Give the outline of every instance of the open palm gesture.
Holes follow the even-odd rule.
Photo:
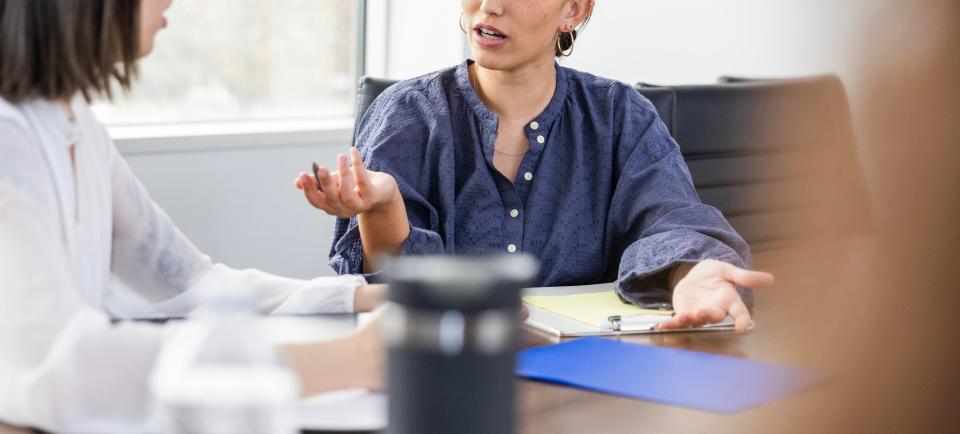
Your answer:
[[[367,170],[363,165],[359,151],[355,148],[351,148],[352,167],[349,163],[346,155],[339,154],[337,158],[338,171],[332,173],[325,167],[320,167],[317,171],[317,179],[305,173],[301,173],[296,180],[296,187],[302,190],[307,200],[315,207],[335,216],[349,218],[359,214],[374,211],[388,204],[399,194],[396,181],[390,174]]]
[[[660,323],[659,327],[664,330],[704,325],[723,321],[729,314],[735,321],[735,327],[738,332],[744,332],[750,327],[751,315],[736,289],[736,285],[753,288],[761,288],[774,284],[774,276],[768,273],[745,270],[724,262],[713,260],[704,260],[692,267],[685,277],[676,284],[673,293],[673,306],[675,314],[671,319]]]

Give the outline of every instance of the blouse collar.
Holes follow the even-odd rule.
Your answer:
[[[58,102],[42,99],[38,99],[27,103],[44,123],[43,127],[49,135],[48,138],[52,141],[51,145],[55,148],[67,148],[73,145],[77,145],[78,137],[78,125],[76,119],[78,111],[78,97],[70,99],[70,109],[75,114],[72,120],[67,111]]]
[[[489,110],[479,97],[471,84],[469,66],[475,62],[471,58],[457,67],[455,74],[457,87],[464,98],[467,105],[480,120],[484,148],[487,155],[492,155],[498,128],[498,118],[496,114]],[[540,131],[546,131],[551,127],[562,111],[566,99],[568,86],[566,70],[555,63],[556,77],[556,88],[553,96],[543,112],[532,120],[526,128],[528,134],[534,133],[530,130],[530,124],[535,124],[539,126]],[[536,141],[532,141],[530,152],[540,154],[544,145]]]

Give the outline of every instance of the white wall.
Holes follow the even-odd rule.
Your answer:
[[[851,1],[803,0],[599,0],[594,19],[583,34],[566,65],[630,83],[643,81],[666,84],[714,82],[722,74],[768,77],[834,72],[848,76],[851,39],[858,31],[859,11]],[[256,267],[277,273],[301,277],[332,273],[325,261],[331,238],[333,219],[309,207],[292,185],[293,177],[313,161],[332,163],[337,152],[344,152],[350,140],[347,134],[341,139],[309,146],[278,143],[263,147],[213,150],[197,152],[127,153],[128,160],[156,199],[198,246],[218,260],[237,267]],[[461,4],[454,0],[371,0],[371,50],[367,56],[388,55],[369,63],[372,75],[407,78],[456,64],[466,57],[463,36],[457,25]]]
[[[461,10],[459,1],[451,0],[368,0],[369,18],[368,43],[368,55],[383,57],[383,61],[368,58],[368,75],[398,79],[410,78],[457,64],[464,59],[464,39],[458,23]]]
[[[838,43],[849,39],[854,28],[849,2],[826,0],[600,0],[591,21],[579,39],[573,56],[565,63],[569,66],[630,83],[641,81],[663,84],[713,83],[720,75],[736,75],[758,77],[785,77],[844,71],[844,52]]]
[[[832,72],[846,74],[850,42],[859,32],[861,8],[853,1],[811,0],[599,0],[591,21],[577,42],[573,56],[563,61],[566,66],[631,83],[642,81],[664,84],[713,83],[720,75],[738,75],[762,77],[784,77]],[[390,24],[388,77],[408,78],[455,64],[468,56],[464,46],[464,38],[457,25],[461,3],[454,0],[372,0],[374,4],[387,3],[392,17]]]
[[[310,206],[292,182],[300,171],[308,171],[312,161],[332,165],[338,152],[344,152],[350,143],[322,144],[314,146],[293,146],[281,144],[260,148],[232,149],[192,152],[152,153],[125,156],[133,170],[145,184],[155,201],[161,205],[186,235],[204,252],[211,255],[214,260],[238,268],[254,267],[283,275],[303,278],[334,273],[326,264],[333,227],[333,218]]]

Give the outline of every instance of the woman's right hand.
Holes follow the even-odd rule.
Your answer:
[[[374,313],[372,320],[350,335],[329,341],[286,344],[281,349],[300,376],[302,396],[308,396],[337,389],[362,388],[369,390],[384,390],[386,386],[387,353],[382,336],[382,322],[383,310]]]
[[[358,286],[355,292],[354,301],[354,310],[356,313],[369,312],[380,306],[386,302],[388,289],[386,284],[368,284]]]
[[[306,199],[315,207],[331,215],[343,218],[350,218],[359,214],[377,210],[385,207],[399,196],[399,189],[393,176],[386,173],[365,170],[359,152],[356,148],[351,148],[352,168],[346,155],[339,154],[337,158],[338,170],[332,173],[325,167],[320,167],[317,171],[319,186],[313,176],[302,172],[298,177],[295,186],[304,192]]]
[[[375,318],[363,326],[355,333],[347,338],[353,349],[354,359],[352,368],[347,368],[348,375],[352,376],[355,386],[369,390],[378,391],[385,390],[386,385],[387,354],[382,332],[383,309],[374,314]]]

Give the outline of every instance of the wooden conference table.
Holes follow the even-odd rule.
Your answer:
[[[817,402],[835,386],[828,384],[752,409],[731,415],[723,415],[596,393],[546,383],[518,380],[519,433],[529,434],[671,432],[744,432],[745,427],[762,420],[788,420],[797,417],[797,409],[817,408]],[[804,367],[816,366],[818,355],[805,352],[801,341],[811,339],[809,327],[801,326],[803,320],[791,301],[804,289],[791,286],[789,272],[778,269],[774,264],[768,265],[760,258],[756,258],[756,268],[775,271],[778,275],[778,283],[774,288],[756,291],[754,318],[757,324],[756,329],[744,335],[727,332],[686,333],[663,335],[628,336],[620,339],[628,342],[672,347]],[[552,336],[525,330],[525,346],[534,346],[557,341]],[[0,433],[27,433],[31,431],[0,424]]]
[[[596,393],[540,382],[520,381],[518,399],[520,403],[519,415],[520,425],[518,432],[528,434],[670,432],[743,432],[744,419],[756,418],[761,413],[778,412],[778,407],[794,405],[796,401],[810,398],[807,392],[733,415],[723,415]],[[787,301],[783,293],[757,292],[755,313],[756,329],[742,336],[731,332],[713,332],[660,335],[626,336],[618,339],[627,342],[672,347],[758,360],[796,365],[798,361],[783,348],[790,343],[782,338],[781,328],[776,320],[779,305]],[[557,341],[546,335],[531,331],[527,344],[536,345]]]
[[[755,291],[754,319],[757,327],[744,335],[731,332],[711,332],[624,336],[620,340],[633,343],[679,348],[817,370],[826,373],[831,379],[806,391],[731,415],[718,414],[591,392],[545,383],[519,380],[519,434],[634,433],[672,433],[814,432],[831,431],[834,422],[846,423],[849,418],[847,401],[858,396],[864,390],[840,372],[843,361],[850,358],[850,350],[835,345],[846,318],[841,313],[845,307],[855,303],[855,291],[847,295],[836,295],[841,283],[828,281],[831,273],[842,269],[854,283],[869,269],[872,245],[868,238],[848,241],[836,254],[836,258],[855,258],[850,262],[834,261],[839,266],[834,270],[824,270],[822,265],[832,263],[834,256],[824,259],[822,252],[811,253],[754,255],[755,269],[773,272],[778,280],[774,287]],[[531,346],[555,342],[557,338],[529,330],[526,344]],[[831,300],[832,306],[823,306],[823,299]],[[845,268],[858,268],[848,273]]]

